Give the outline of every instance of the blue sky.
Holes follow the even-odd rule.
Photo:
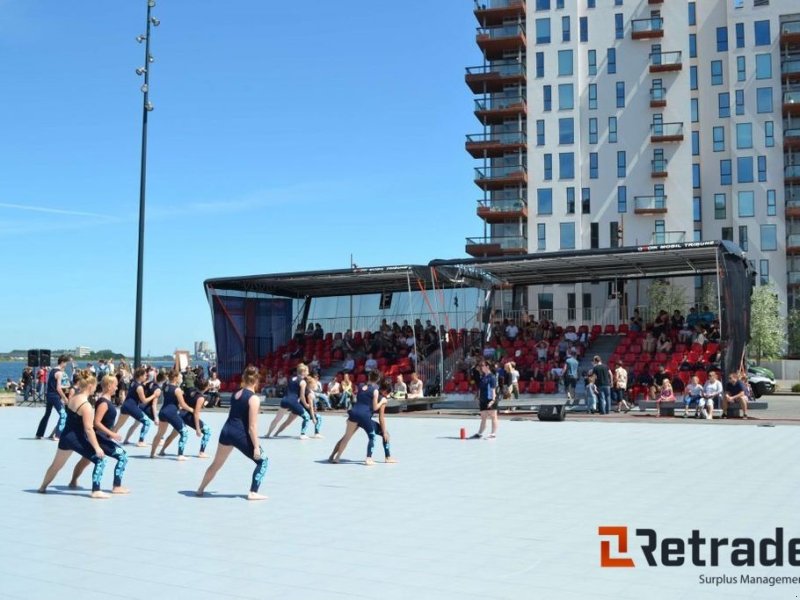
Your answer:
[[[347,267],[351,252],[359,266],[410,263],[464,255],[464,238],[483,231],[474,211],[479,192],[472,182],[473,162],[463,149],[464,135],[480,129],[472,113],[472,96],[463,81],[464,67],[480,63],[471,1],[458,0],[268,2],[264,0],[159,0],[154,13],[163,23],[154,31],[149,140],[143,351],[161,355],[213,337],[202,281],[210,277]],[[144,30],[145,0],[63,2],[52,0],[0,0],[0,78],[4,83],[0,132],[0,247],[5,283],[0,299],[0,352],[14,348],[90,346],[132,353],[133,342],[141,121],[141,81],[133,71],[143,63],[144,46],[134,40]]]

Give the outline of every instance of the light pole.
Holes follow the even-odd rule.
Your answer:
[[[156,3],[155,0],[147,0],[146,32],[136,37],[138,43],[145,42],[145,65],[136,69],[137,75],[144,76],[144,82],[141,88],[143,94],[141,158],[140,177],[138,252],[136,302],[134,359],[134,368],[138,368],[141,364],[142,299],[143,285],[144,234],[145,216],[146,174],[147,140],[148,114],[154,108],[149,98],[150,69],[154,59],[150,52],[151,27],[157,27],[161,22],[150,14]]]

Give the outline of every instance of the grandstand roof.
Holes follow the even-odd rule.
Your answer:
[[[293,298],[359,295],[406,291],[410,282],[412,290],[418,289],[418,280],[429,290],[434,284],[431,267],[436,267],[436,287],[484,287],[492,285],[539,285],[605,281],[615,279],[638,279],[716,274],[718,252],[744,257],[743,251],[729,242],[709,241],[691,243],[555,252],[496,258],[434,260],[428,265],[409,265],[314,271],[208,279],[204,283],[208,289],[261,293]]]

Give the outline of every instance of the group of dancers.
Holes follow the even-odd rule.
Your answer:
[[[207,458],[206,450],[213,431],[200,418],[205,401],[201,384],[185,391],[180,387],[181,373],[175,369],[147,380],[147,369],[137,369],[119,413],[112,400],[117,390],[117,378],[107,375],[98,383],[94,374],[87,370],[78,371],[71,382],[65,379],[64,368],[70,357],[62,356],[48,378],[46,411],[37,431],[37,439],[43,438],[51,411],[55,409],[60,418],[51,438],[58,441],[58,449],[38,491],[43,494],[74,451],[82,457],[74,468],[69,487],[77,490],[80,474],[93,463],[91,498],[109,498],[101,489],[102,476],[109,456],[116,461],[112,494],[126,494],[130,491],[121,484],[129,458],[122,444],[128,444],[141,424],[137,447],[146,446],[145,438],[151,427],[156,424],[157,430],[151,444],[150,457],[162,456],[174,439],[178,439],[178,460],[186,460],[185,452],[191,429],[201,438],[199,458]],[[255,462],[248,500],[266,499],[258,492],[269,463],[258,441],[258,419],[260,399],[256,392],[259,381],[259,371],[250,365],[242,375],[240,390],[232,394],[228,417],[220,433],[218,449],[196,492],[201,497],[234,448]],[[391,455],[385,410],[391,390],[389,382],[381,382],[380,372],[369,372],[367,382],[358,385],[355,404],[349,411],[344,435],[337,441],[328,462],[338,463],[350,440],[360,427],[368,436],[366,465],[375,464],[372,458],[376,435],[382,438],[385,462],[397,462]],[[314,379],[306,365],[300,364],[288,385],[288,390],[264,438],[278,436],[298,417],[302,419],[300,439],[308,439],[307,431],[310,423],[314,424],[313,438],[321,438],[322,417],[315,410]],[[130,416],[135,420],[123,440],[121,429]],[[158,452],[161,442],[169,426],[173,429]]]

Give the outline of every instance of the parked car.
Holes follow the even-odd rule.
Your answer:
[[[747,373],[749,382],[753,392],[754,397],[758,398],[763,395],[774,393],[776,386],[774,376],[766,376],[759,368],[753,369],[752,367],[748,367]],[[762,370],[771,373],[767,368]]]

